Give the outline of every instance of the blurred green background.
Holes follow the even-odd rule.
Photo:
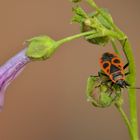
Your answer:
[[[80,39],[70,42],[62,46],[52,58],[47,61],[39,62],[34,62],[28,65],[21,75],[10,85],[7,91],[4,109],[0,114],[0,136],[1,140],[80,140],[128,140],[129,138],[127,130],[120,115],[114,106],[104,109],[99,109],[92,107],[93,106],[86,101],[85,93],[86,81],[89,75],[92,74],[96,75],[99,69],[98,58],[106,51],[112,51],[111,47],[109,46],[105,48],[98,48],[97,46],[90,44],[83,39]],[[22,49],[24,41],[34,36],[41,35],[48,35],[57,40],[62,38],[79,32],[79,26],[75,24],[71,25],[70,23],[70,19],[72,15],[71,9],[72,5],[68,0],[58,0],[60,1],[50,0],[1,0],[0,9],[0,39],[1,43],[0,50],[0,63],[3,64],[8,59]],[[139,40],[140,34],[139,26],[140,24],[140,0],[108,0],[104,1],[100,0],[96,0],[98,5],[108,8],[112,15],[116,23],[128,36],[133,46],[133,49],[135,56],[137,68],[137,86],[140,86],[140,76],[139,72],[140,66],[139,62],[140,54]],[[140,101],[139,103],[140,95],[138,90],[137,92],[139,126],[140,124]],[[127,93],[125,95],[124,93],[125,103],[124,107],[128,113],[128,106]],[[87,11],[91,11],[91,9],[87,4],[83,3],[83,5]]]

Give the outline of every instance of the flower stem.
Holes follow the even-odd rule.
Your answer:
[[[120,113],[128,129],[129,134],[131,138],[131,140],[135,140],[133,138],[133,133],[130,121],[129,120],[123,109],[121,105],[119,105],[116,103],[114,104],[117,109]],[[120,57],[120,54],[116,46],[115,41],[116,40],[111,40],[112,46],[116,54],[117,53]]]
[[[130,121],[132,129],[133,135],[133,140],[139,140],[138,131],[138,126],[137,113],[136,98],[136,89],[134,88],[136,85],[136,68],[134,59],[132,49],[130,44],[128,40],[124,40],[126,41],[120,41],[121,45],[123,46],[123,50],[129,63],[129,70],[130,74],[128,75],[127,80],[130,84],[130,88],[128,90],[129,99],[130,113]]]
[[[133,134],[131,125],[129,119],[128,120],[127,116],[124,111],[122,107],[117,105],[116,103],[115,106],[120,113],[128,129],[131,139],[133,140]]]
[[[65,43],[73,40],[79,38],[83,36],[89,35],[94,33],[94,31],[87,31],[89,32],[85,32],[73,35],[62,39],[58,41],[57,40],[58,47]]]
[[[98,7],[94,1],[95,0],[87,0],[88,3],[100,13],[109,24],[113,27],[114,31],[118,33],[118,35],[122,36],[123,40],[118,39],[120,42],[123,48],[124,53],[129,64],[129,70],[130,74],[127,77],[127,81],[129,82],[130,86],[130,88],[128,88],[129,103],[130,109],[130,124],[132,129],[132,133],[133,137],[132,138],[131,136],[132,140],[139,140],[138,131],[138,125],[137,114],[136,97],[136,88],[135,90],[136,82],[136,69],[135,62],[131,46],[126,36],[115,24],[111,22],[101,9]],[[119,110],[124,118],[124,113],[121,112],[123,111],[119,109]],[[116,46],[115,49],[113,43],[112,45],[116,53]],[[128,125],[126,120],[125,119],[125,123]]]
[[[118,54],[120,58],[120,55],[120,54],[116,46],[115,42],[116,41],[112,39],[111,42],[113,48],[116,54]]]

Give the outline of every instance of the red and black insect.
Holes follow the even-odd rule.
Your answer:
[[[100,63],[101,70],[106,74],[103,74],[109,77],[109,81],[112,81],[112,85],[113,84],[119,85],[122,89],[123,88],[130,86],[125,80],[125,75],[127,75],[128,73],[125,74],[124,71],[124,69],[129,65],[127,64],[124,66],[122,61],[117,54],[113,53],[105,52],[107,53],[104,53],[100,59],[99,63]]]

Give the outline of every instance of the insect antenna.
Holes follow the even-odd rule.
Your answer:
[[[128,89],[140,89],[140,87],[130,87],[131,85],[125,81],[126,86],[130,88]]]
[[[129,89],[140,89],[140,87],[132,87]]]

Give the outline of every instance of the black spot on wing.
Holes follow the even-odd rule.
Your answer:
[[[118,64],[119,62],[120,64],[120,60],[118,59],[114,59],[113,62]]]
[[[110,65],[108,63],[104,63],[103,66],[104,70],[105,69]]]

